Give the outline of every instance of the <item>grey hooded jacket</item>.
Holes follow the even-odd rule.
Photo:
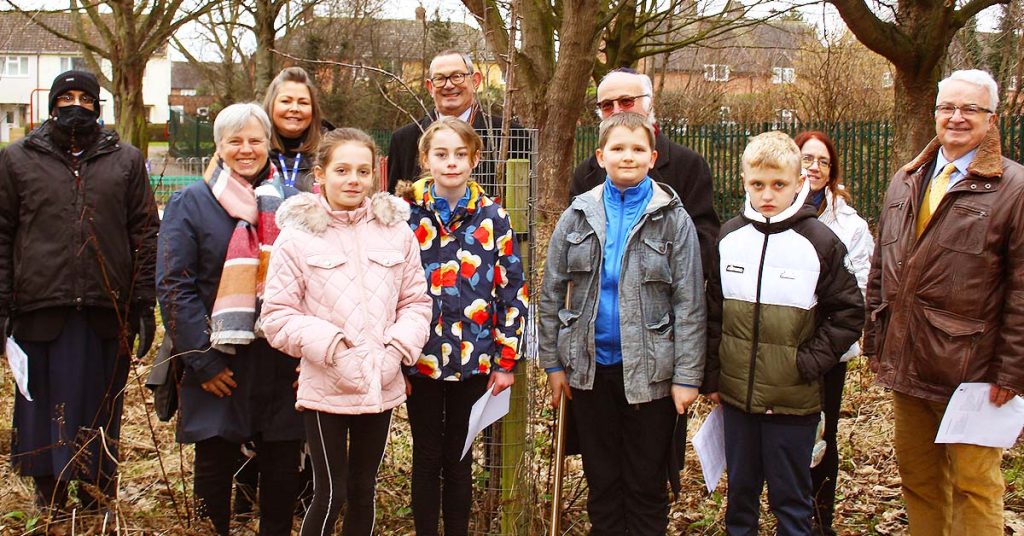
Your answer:
[[[619,283],[620,325],[625,394],[629,404],[639,404],[670,396],[672,383],[700,386],[703,374],[706,342],[706,305],[699,244],[694,225],[675,192],[664,184],[655,183],[653,196],[644,213],[627,237]],[[550,242],[539,304],[539,363],[542,368],[562,367],[565,371],[571,388],[592,390],[595,376],[595,323],[606,234],[606,220],[602,197],[604,188],[602,184],[577,197],[559,219]]]

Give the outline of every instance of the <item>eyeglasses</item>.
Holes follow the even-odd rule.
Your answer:
[[[73,104],[77,101],[79,103],[83,105],[92,105],[96,103],[96,99],[91,96],[87,95],[80,95],[77,99],[69,93],[58,96],[56,100],[61,103],[68,104]]]
[[[618,103],[620,110],[628,110],[634,107],[637,99],[651,96],[644,93],[644,95],[632,96],[626,96],[599,101],[597,104],[598,109],[602,112],[607,113],[613,112],[615,108],[615,103]]]
[[[826,169],[830,168],[831,164],[829,160],[825,158],[817,158],[807,155],[801,156],[801,163],[803,168],[808,169],[816,162],[818,165],[819,169]]]
[[[463,72],[457,72],[446,76],[442,75],[435,75],[429,79],[435,87],[444,87],[447,83],[450,80],[454,86],[461,84],[465,81],[469,73]]]
[[[962,117],[967,118],[973,117],[981,112],[992,114],[995,111],[973,104],[960,105],[948,104],[938,104],[934,109],[936,116],[943,117],[952,117],[958,109],[960,112]]]

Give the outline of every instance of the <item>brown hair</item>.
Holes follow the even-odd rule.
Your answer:
[[[321,136],[322,112],[319,103],[317,92],[308,73],[302,67],[288,67],[281,71],[268,86],[264,99],[263,106],[268,116],[272,118],[274,103],[283,84],[287,82],[293,82],[305,85],[309,91],[312,111],[310,126],[306,130],[304,142],[296,150],[301,153],[307,153],[316,151],[319,145]],[[272,129],[271,146],[279,151],[284,151],[284,146],[276,127]]]
[[[316,151],[316,166],[323,172],[330,163],[331,156],[337,147],[346,143],[353,143],[365,145],[371,151],[371,161],[373,168],[373,183],[371,193],[380,189],[378,167],[378,158],[379,150],[373,138],[360,129],[346,127],[333,130],[324,134],[321,138]],[[326,189],[321,189],[322,193],[326,196]]]
[[[452,130],[465,143],[469,151],[470,160],[477,160],[483,148],[483,144],[479,135],[471,125],[457,118],[445,116],[429,125],[419,139],[418,144],[419,157],[424,176],[430,175],[424,164],[427,159],[433,137],[439,130]]]
[[[603,148],[606,144],[612,130],[617,127],[624,127],[631,131],[642,129],[646,135],[651,150],[653,151],[655,147],[655,133],[653,127],[648,119],[647,115],[629,112],[616,113],[601,121],[599,128],[598,148]]]
[[[848,203],[852,202],[852,196],[843,186],[838,156],[832,140],[823,132],[819,131],[804,131],[797,134],[794,140],[798,147],[802,149],[803,145],[813,138],[826,146],[830,162],[828,179],[825,187],[832,193],[834,197],[841,197]]]

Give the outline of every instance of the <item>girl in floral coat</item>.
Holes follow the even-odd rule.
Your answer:
[[[489,389],[495,395],[512,385],[527,313],[527,291],[518,245],[506,210],[486,195],[480,185],[470,179],[470,173],[479,161],[482,142],[471,126],[454,118],[442,118],[426,129],[419,142],[420,164],[430,175],[412,184],[400,183],[396,192],[406,198],[412,207],[409,222],[419,242],[420,254],[433,304],[430,336],[416,364],[407,368],[408,410],[413,437],[412,507],[417,535],[437,536],[442,504],[446,536],[467,535],[472,489],[471,473],[472,455],[461,458],[472,404]]]

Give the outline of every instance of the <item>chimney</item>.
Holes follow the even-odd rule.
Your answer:
[[[416,20],[420,22],[425,22],[426,14],[426,9],[421,5],[416,8],[415,12],[416,16]]]

